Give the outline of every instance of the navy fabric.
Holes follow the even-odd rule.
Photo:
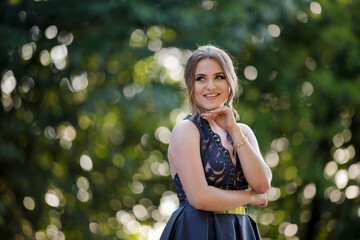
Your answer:
[[[182,186],[179,176],[176,174],[174,178],[175,187],[180,204],[180,206],[171,216],[161,236],[160,240],[225,240],[239,239],[250,240],[260,239],[260,235],[255,221],[249,215],[229,214],[216,214],[211,211],[198,210],[189,204]],[[198,128],[200,135],[200,152],[206,178],[208,184],[222,189],[235,190],[243,190],[248,188],[248,184],[243,173],[240,162],[236,153],[232,154],[237,157],[234,163],[227,149],[221,144],[221,140],[219,135],[213,132],[207,120],[200,118],[197,114],[193,119],[190,115],[185,118],[192,121]],[[232,144],[232,140],[228,132],[227,138]]]

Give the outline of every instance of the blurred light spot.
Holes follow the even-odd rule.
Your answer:
[[[306,81],[302,84],[302,91],[305,96],[311,96],[313,93],[313,86],[310,82]]]
[[[334,160],[340,164],[344,164],[348,162],[349,161],[351,156],[353,156],[354,155],[349,155],[353,153],[354,149],[352,148],[350,148],[350,152],[348,149],[343,149],[339,148],[334,152],[333,156]]]
[[[89,224],[89,228],[92,233],[96,234],[100,234],[101,232],[101,228],[99,224],[94,222],[92,222]]]
[[[162,45],[162,41],[160,39],[156,38],[155,39],[151,39],[148,44],[148,49],[154,52],[159,51],[161,49]]]
[[[295,193],[297,189],[297,186],[295,182],[291,182],[289,183],[285,186],[285,190],[289,195],[290,193],[290,195]]]
[[[345,191],[345,194],[348,199],[354,199],[358,197],[360,193],[359,186],[353,185],[349,186],[348,186]]]
[[[278,165],[279,161],[279,155],[277,153],[273,152],[268,152],[265,156],[265,160],[269,167],[276,167]]]
[[[331,177],[335,174],[338,169],[338,166],[336,162],[335,161],[331,161],[329,162],[325,165],[324,172],[327,177]]]
[[[164,192],[160,200],[160,204],[159,209],[160,212],[163,216],[168,217],[177,209],[178,205],[178,199],[176,194],[170,191],[166,191],[168,192]]]
[[[128,84],[123,88],[123,92],[126,98],[129,99],[133,98],[136,94],[142,92],[144,88],[144,86],[139,86],[135,84]]]
[[[62,44],[63,45],[59,45],[52,48],[50,52],[50,56],[52,61],[55,65],[57,69],[62,70],[66,67],[66,58],[68,54],[68,51],[66,45]]]
[[[58,30],[56,26],[54,25],[52,25],[48,27],[45,31],[45,37],[49,39],[51,39],[55,38],[58,32]]]
[[[146,43],[147,39],[147,38],[143,30],[139,29],[136,29],[131,35],[129,44],[133,47],[144,47]]]
[[[310,119],[304,118],[302,119],[301,119],[299,123],[299,127],[305,132],[307,131],[311,131],[313,128],[313,124],[308,120]]]
[[[133,212],[137,219],[139,219],[141,221],[146,220],[148,217],[148,213],[146,209],[143,205],[139,204],[133,207]]]
[[[25,77],[24,79],[23,77],[23,82],[21,86],[21,90],[25,93],[29,92],[31,89],[32,88],[34,87],[35,83],[33,79],[34,78],[29,77]]]
[[[22,47],[21,51],[21,55],[24,60],[28,60],[31,59],[36,49],[36,45],[33,41],[32,43],[24,44]]]
[[[74,127],[70,125],[68,126],[64,129],[64,131],[62,137],[63,138],[64,138],[69,141],[73,141],[75,139],[76,135],[76,131]]]
[[[76,180],[76,184],[79,189],[81,189],[88,190],[90,185],[88,179],[82,176],[81,176]]]
[[[34,27],[31,27],[29,32],[30,32],[31,38],[34,42],[35,41],[39,40],[41,36],[41,32],[39,27],[37,26],[32,26]]]
[[[246,68],[245,66],[244,73],[244,74],[247,79],[252,81],[256,79],[258,74],[258,73],[257,69],[253,66],[247,66]]]
[[[86,89],[88,85],[87,73],[85,72],[79,75],[75,75],[71,76],[71,80],[72,88],[77,92]]]
[[[47,226],[46,233],[48,237],[47,239],[65,240],[65,236],[63,232],[59,231],[58,227],[55,225],[51,224]]]
[[[151,167],[152,172],[156,174],[156,175],[163,176],[169,176],[170,174],[170,169],[169,165],[167,161],[164,161],[160,162],[155,162],[151,163],[150,167]]]
[[[341,135],[344,140],[344,142],[346,142],[350,141],[352,137],[352,133],[351,133],[350,129],[347,128],[345,129],[341,132]]]
[[[307,23],[308,19],[308,18],[307,14],[303,11],[298,11],[296,14],[296,16],[297,20],[303,23]]]
[[[271,25],[268,25],[267,29],[269,33],[272,37],[276,37],[275,38],[280,36],[281,32],[280,27],[278,25],[274,24],[269,24]]]
[[[270,212],[266,212],[268,213],[265,213],[261,216],[260,221],[261,224],[264,225],[268,225],[272,223],[274,219],[274,214]]]
[[[82,155],[80,159],[80,166],[81,166],[83,170],[87,171],[91,171],[93,168],[93,163],[90,157],[86,155]]]
[[[79,189],[77,193],[77,197],[79,201],[84,202],[86,202],[90,200],[91,198],[91,196],[88,191],[87,191],[83,189]]]
[[[297,168],[295,166],[292,166],[288,167],[285,171],[285,178],[286,180],[290,180],[294,179],[297,175]]]
[[[264,41],[264,37],[260,34],[253,34],[252,33],[251,38],[253,44],[258,46],[262,45]]]
[[[134,206],[135,204],[135,199],[133,197],[129,196],[124,196],[123,198],[123,202],[126,207],[130,208]]]
[[[322,10],[321,5],[317,2],[311,2],[310,5],[310,10],[315,14],[321,14]]]
[[[48,238],[44,232],[36,232],[35,235],[35,240],[48,240]]]
[[[44,130],[44,134],[47,138],[51,140],[51,139],[55,139],[56,137],[56,132],[54,128],[50,126],[47,126]]]
[[[150,239],[152,238],[148,237],[151,231],[152,233],[153,229],[151,226],[145,225],[141,225],[139,231],[140,235],[145,239],[145,238],[149,240],[152,240]]]
[[[342,146],[344,142],[344,140],[342,135],[338,133],[339,134],[336,134],[333,138],[333,142],[334,146],[338,148]]]
[[[143,146],[148,146],[150,142],[150,136],[147,132],[146,134],[143,134],[142,138],[141,136],[141,141],[140,141]]]
[[[60,203],[60,201],[58,197],[53,193],[49,192],[48,191],[45,195],[45,200],[48,205],[52,207],[59,207]]]
[[[336,186],[340,189],[341,189],[345,188],[348,182],[348,178],[347,171],[343,170],[339,170],[335,175],[335,180]]]
[[[63,149],[68,150],[71,148],[72,144],[73,143],[66,138],[61,138],[59,144],[60,142],[60,145]]]
[[[355,149],[353,145],[349,145],[347,149],[346,150],[347,154],[349,159],[353,159],[354,158],[356,153]]]
[[[315,196],[316,192],[316,185],[313,183],[311,183],[307,185],[304,189],[304,197],[307,199],[311,199]]]
[[[273,151],[277,152],[281,152],[287,149],[289,145],[289,142],[287,138],[285,137],[280,137],[282,138],[274,139],[271,143],[271,147]]]
[[[355,179],[359,177],[360,177],[360,163],[355,164],[350,165],[349,169],[348,167],[348,175],[349,179]]]
[[[187,113],[181,109],[177,108],[178,109],[174,109],[170,114],[170,118],[172,122],[173,123],[175,124],[181,122],[187,115]]]
[[[285,234],[284,233],[284,231],[286,227],[287,226],[291,223],[288,222],[284,222],[280,224],[279,227],[279,233]]]
[[[166,127],[160,126],[162,127],[158,127],[155,132],[155,138],[165,144],[169,144],[171,135],[171,131]]]
[[[26,20],[26,16],[27,17],[26,11],[20,11],[18,14],[20,20],[23,24]],[[20,1],[19,0],[15,0],[15,2],[19,3]]]
[[[142,193],[144,190],[144,186],[141,182],[137,181],[133,181],[130,185],[129,183],[130,188],[133,193],[138,194]]]
[[[308,210],[305,210],[301,212],[300,215],[300,221],[303,223],[309,222],[311,218],[312,214],[312,212]]]
[[[69,33],[65,31],[61,31],[58,36],[58,38],[57,38],[59,42],[66,45],[70,45],[72,43],[73,39],[73,34],[71,33]]]
[[[17,83],[16,78],[14,76],[13,71],[9,70],[5,72],[1,81],[1,88],[2,92],[6,94],[10,94],[15,88]]]
[[[310,57],[307,57],[305,60],[305,65],[309,70],[314,71],[316,69],[317,65],[316,61],[314,61],[316,60]]]
[[[122,205],[120,201],[116,199],[114,199],[110,201],[110,207],[115,211],[117,211],[121,209],[122,207]]]
[[[125,227],[126,227],[126,229],[129,233],[130,234],[137,234],[139,231],[141,226],[139,222],[135,220],[128,222]]]
[[[146,34],[147,34],[148,37],[152,39],[156,38],[160,38],[165,31],[165,27],[163,26],[153,25],[155,26],[152,26],[148,29]]]
[[[338,202],[341,198],[341,191],[339,189],[335,189],[333,190],[332,190],[329,196],[331,201],[334,202]]]
[[[48,66],[51,62],[51,60],[49,51],[45,50],[44,50],[40,52],[40,63],[44,66]]]
[[[163,220],[164,220],[164,216],[160,213],[159,209],[156,209],[152,211],[151,214],[152,218],[156,221],[159,222]]]
[[[281,194],[281,193],[280,189],[275,187],[271,187],[267,193],[268,200],[271,201],[275,201],[279,199]]]
[[[179,67],[179,60],[174,56],[169,56],[165,59],[164,63],[164,67],[168,69],[169,70],[174,70]]]
[[[132,215],[131,215],[127,212],[123,210],[121,210],[116,213],[116,217],[120,223],[121,221],[121,223],[126,226],[128,223],[135,220],[135,217]]]
[[[120,154],[115,154],[113,157],[113,164],[118,167],[123,167],[125,164],[125,158]]]
[[[298,131],[295,133],[294,134],[292,138],[295,145],[300,145],[304,140],[304,136],[302,132]]]
[[[201,7],[205,10],[209,10],[213,9],[214,5],[215,5],[214,2],[215,1],[207,0],[203,0],[201,3]]]
[[[159,65],[165,67],[166,69],[166,74],[164,74],[160,77],[160,81],[164,84],[167,80],[168,81],[172,83],[181,81],[183,78],[184,67],[180,64],[184,62],[185,62],[188,56],[188,52],[186,51],[182,52],[180,49],[174,48],[162,48],[162,49],[157,52],[156,52],[154,57],[157,61]]]
[[[34,202],[33,198],[29,197],[25,197],[23,200],[23,204],[26,209],[30,210],[34,210],[35,206],[35,202]]]
[[[296,235],[296,234],[298,230],[298,226],[295,224],[289,224],[285,227],[284,232],[285,236],[290,237]]]

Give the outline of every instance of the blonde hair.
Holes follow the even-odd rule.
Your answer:
[[[219,48],[212,45],[199,46],[199,48],[192,53],[186,64],[184,74],[185,82],[187,87],[190,107],[193,114],[200,113],[200,108],[195,100],[194,95],[195,73],[196,67],[199,61],[205,59],[212,59],[216,61],[220,66],[224,72],[225,76],[230,88],[229,96],[227,101],[227,105],[232,108],[233,111],[237,120],[240,118],[237,112],[233,107],[233,100],[236,95],[238,87],[238,79],[234,69],[233,62],[229,54],[223,50]]]

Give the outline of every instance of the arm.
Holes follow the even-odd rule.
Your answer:
[[[241,162],[241,164],[245,177],[252,188],[255,192],[260,193],[266,193],[270,187],[272,176],[270,169],[264,161],[260,152],[257,140],[251,128],[244,124],[237,124],[233,129],[229,129],[229,132],[233,140],[234,144],[241,142],[246,136],[248,138],[248,142],[236,149],[238,155]]]
[[[239,157],[244,174],[247,181],[255,192],[260,193],[266,193],[270,187],[272,176],[270,169],[267,165],[263,159],[259,149],[258,143],[254,134],[250,127],[244,124],[237,124],[234,118],[233,113],[231,108],[226,106],[204,113],[203,117],[209,120],[211,119],[217,123],[220,127],[228,131],[233,139],[233,143],[237,144],[244,140],[246,136],[248,138],[248,142],[236,149],[237,153]]]
[[[207,183],[200,155],[200,136],[197,127],[190,121],[187,120],[177,124],[173,130],[169,146],[169,159],[171,167],[178,174],[189,202],[193,206],[198,209],[213,211],[222,211],[232,209],[243,205],[250,204],[262,206],[266,206],[266,198],[265,194],[258,194],[253,191],[241,190],[225,190],[210,186]]]

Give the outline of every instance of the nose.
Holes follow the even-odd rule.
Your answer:
[[[207,82],[207,86],[206,84],[207,89],[215,89],[216,88],[216,84],[214,79],[209,78]]]

